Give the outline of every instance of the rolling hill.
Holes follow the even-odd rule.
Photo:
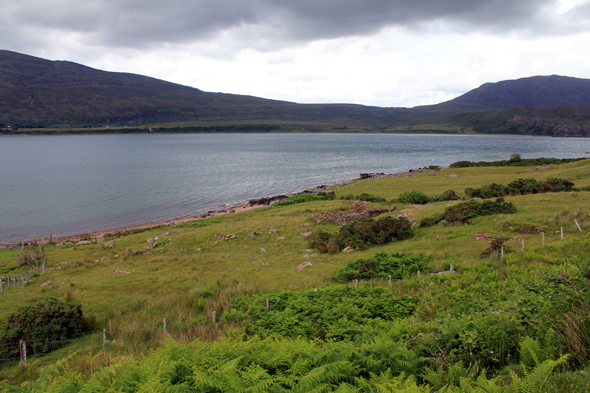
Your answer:
[[[511,133],[529,133],[543,135],[561,135],[550,130],[558,128],[560,124],[575,124],[583,128],[587,122],[585,105],[590,105],[590,80],[553,75],[532,77],[485,84],[454,99],[440,104],[410,108],[387,108],[348,104],[301,104],[241,95],[205,92],[198,89],[136,74],[103,71],[66,61],[52,61],[0,49],[0,126],[10,125],[14,128],[134,126],[140,126],[179,122],[223,122],[266,121],[295,123],[300,122],[314,122],[380,129],[391,127],[429,123],[446,123],[471,128],[478,132]],[[514,127],[514,116],[524,116],[527,121]],[[539,110],[557,107],[582,107],[571,109]],[[547,116],[551,117],[552,126],[546,125]],[[526,113],[535,113],[533,122]],[[514,107],[521,107],[507,112],[503,111]]]

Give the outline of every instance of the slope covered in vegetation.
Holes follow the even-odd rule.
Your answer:
[[[57,298],[82,305],[85,334],[69,340],[57,350],[30,359],[24,372],[15,360],[1,362],[5,391],[173,391],[222,392],[226,391],[455,392],[586,391],[590,385],[590,291],[590,216],[590,192],[581,190],[590,186],[590,160],[540,167],[483,167],[442,170],[432,177],[418,173],[413,177],[363,180],[335,189],[336,199],[267,207],[244,213],[129,234],[83,245],[45,245],[46,271],[35,276],[24,288],[4,287],[0,304],[3,325],[19,306],[36,304],[40,299]],[[506,184],[529,177],[541,182],[555,177],[573,182],[577,191],[568,191],[505,196],[505,202],[514,205],[516,212],[475,216],[464,223],[444,224],[427,227],[411,226],[411,237],[332,254],[309,248],[308,233],[340,234],[340,225],[313,221],[314,214],[349,208],[353,201],[338,197],[369,193],[387,202],[365,202],[375,208],[392,209],[392,201],[411,189],[435,196],[452,189],[462,199],[467,188],[477,189],[490,184]],[[420,205],[395,203],[396,209],[372,220],[399,214],[415,224],[468,201],[448,200]],[[30,267],[14,266],[20,251],[0,251],[3,276],[26,274]],[[505,248],[481,254],[499,239]],[[105,350],[102,346],[103,328],[108,336]],[[103,247],[109,239],[115,241],[113,248]],[[147,253],[148,239],[154,240]]]

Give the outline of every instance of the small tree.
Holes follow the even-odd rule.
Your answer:
[[[521,162],[521,155],[517,153],[515,153],[511,155],[509,161],[511,163],[517,163]]]

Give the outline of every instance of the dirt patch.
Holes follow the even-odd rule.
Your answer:
[[[372,209],[360,201],[355,201],[348,211],[339,211],[325,212],[324,215],[316,214],[314,216],[314,220],[318,223],[325,221],[331,222],[343,225],[348,224],[361,218],[369,218],[377,216],[387,212],[393,211],[397,208],[389,209]]]

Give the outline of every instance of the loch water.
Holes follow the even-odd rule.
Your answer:
[[[519,153],[523,158],[544,157],[567,158],[585,156],[585,150],[590,150],[590,139],[507,136],[363,134],[191,134],[20,136],[0,137],[0,244],[49,235],[63,236],[162,221],[218,209],[220,204],[233,204],[260,197],[298,192],[314,186],[332,184],[359,177],[359,173],[376,172],[395,173],[430,165],[447,165],[460,160],[478,161],[508,159],[512,153]]]

